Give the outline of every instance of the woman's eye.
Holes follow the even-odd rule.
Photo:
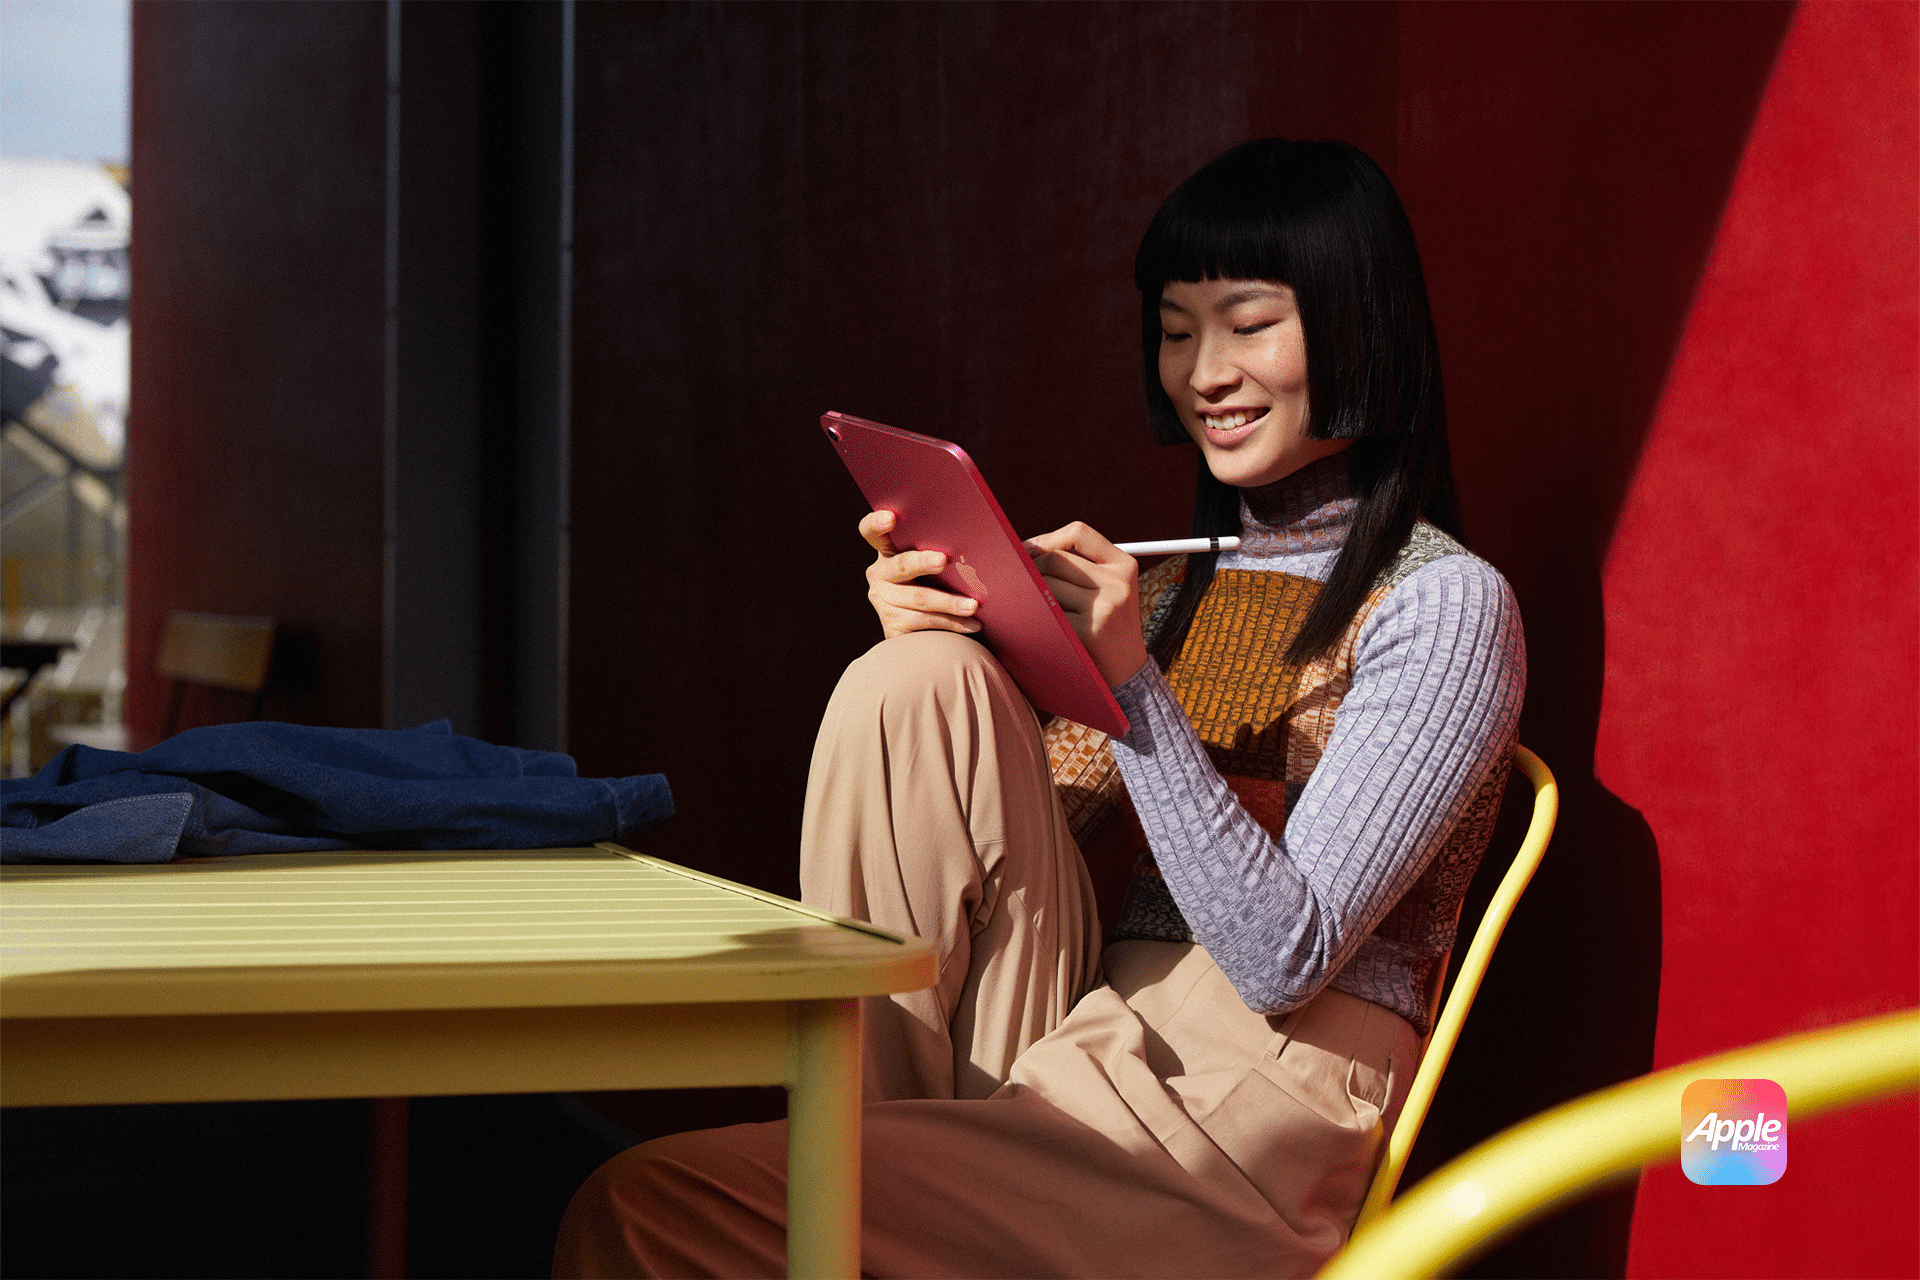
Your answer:
[[[1259,333],[1272,326],[1276,322],[1266,321],[1236,327],[1233,332],[1238,336],[1251,336]]]
[[[1174,343],[1186,341],[1190,335],[1183,333],[1177,333],[1163,330],[1162,339],[1164,343]]]

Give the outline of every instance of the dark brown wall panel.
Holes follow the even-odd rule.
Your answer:
[[[588,773],[668,772],[682,811],[648,848],[769,887],[792,889],[803,780],[815,725],[841,667],[879,637],[864,595],[859,495],[819,433],[818,414],[835,408],[958,440],[972,452],[1020,531],[1037,532],[1080,517],[1120,539],[1185,532],[1192,454],[1157,450],[1143,435],[1132,253],[1154,207],[1174,183],[1227,145],[1263,133],[1348,137],[1393,166],[1394,10],[1389,5],[964,5],[582,5],[579,25],[570,744]]]
[[[382,354],[385,115],[385,6],[378,3],[202,3],[138,3],[134,16],[133,182],[139,199],[129,450],[129,718],[136,737],[156,734],[166,692],[150,673],[161,623],[168,609],[271,615],[293,634],[294,682],[268,701],[267,716],[322,724],[377,725],[380,718],[383,474]]]

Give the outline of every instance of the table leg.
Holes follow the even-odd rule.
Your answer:
[[[407,1245],[408,1099],[404,1097],[370,1098],[369,1134],[368,1271],[369,1280],[402,1280],[405,1274]]]
[[[792,1065],[789,1075],[788,1231],[788,1276],[810,1280],[849,1279],[860,1275],[861,1003],[857,998],[796,1002]]]

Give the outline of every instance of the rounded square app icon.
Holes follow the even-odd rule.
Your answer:
[[[1766,1185],[1780,1180],[1787,1163],[1787,1102],[1783,1088],[1771,1080],[1705,1080],[1692,1081],[1683,1091],[1681,1125],[1683,1171],[1692,1182],[1702,1185]]]

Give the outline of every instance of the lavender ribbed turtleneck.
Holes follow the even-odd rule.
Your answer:
[[[1424,1030],[1430,1018],[1420,980],[1434,958],[1372,934],[1427,867],[1475,793],[1511,746],[1524,686],[1524,648],[1513,596],[1498,573],[1423,523],[1414,537],[1428,540],[1424,561],[1398,581],[1385,584],[1357,632],[1350,683],[1319,762],[1289,801],[1284,830],[1270,833],[1253,820],[1217,771],[1167,681],[1152,662],[1114,691],[1134,729],[1113,751],[1165,885],[1185,924],[1256,1012],[1275,1013],[1298,1007],[1327,985],[1384,1005]],[[1217,571],[1279,572],[1324,582],[1348,536],[1355,510],[1345,455],[1334,455],[1266,487],[1242,491],[1242,546],[1219,557]]]
[[[1348,535],[1357,503],[1351,489],[1348,457],[1343,453],[1318,460],[1293,474],[1265,486],[1241,491],[1242,554],[1258,558],[1338,550]]]

